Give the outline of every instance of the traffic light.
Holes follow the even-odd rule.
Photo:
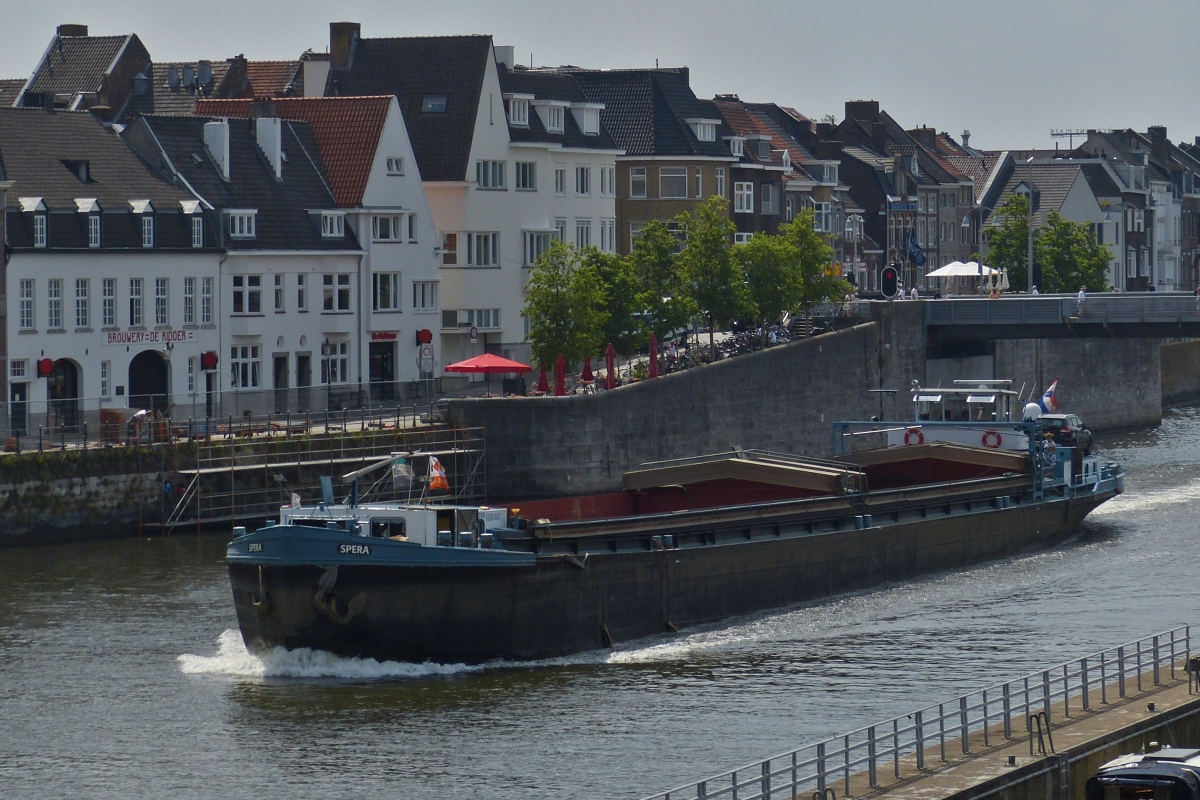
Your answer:
[[[887,299],[892,299],[896,297],[898,289],[898,272],[895,267],[890,265],[881,269],[880,280],[880,285],[882,293]]]

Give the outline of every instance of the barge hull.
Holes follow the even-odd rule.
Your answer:
[[[543,555],[531,566],[499,570],[474,567],[419,568],[342,564],[324,596],[318,586],[326,572],[324,566],[290,566],[229,562],[233,594],[244,641],[253,652],[275,647],[320,649],[341,655],[416,662],[475,663],[496,659],[538,659],[562,656],[651,635],[803,602],[1055,546],[1071,536],[1086,515],[1115,493],[1106,491],[1073,498],[1015,505],[941,517],[909,517],[866,529],[795,534],[783,523],[745,529],[742,542],[606,553]]]

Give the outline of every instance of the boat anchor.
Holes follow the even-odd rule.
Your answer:
[[[313,599],[314,605],[320,613],[332,622],[343,626],[349,623],[351,619],[364,611],[368,601],[368,596],[367,592],[361,592],[353,596],[346,605],[345,614],[338,611],[338,595],[333,589],[336,582],[338,569],[335,564],[325,570],[318,582],[318,589]]]

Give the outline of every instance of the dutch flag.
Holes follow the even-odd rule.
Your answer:
[[[1048,413],[1058,410],[1059,406],[1056,400],[1057,378],[1047,389],[1038,402],[1044,413]]]

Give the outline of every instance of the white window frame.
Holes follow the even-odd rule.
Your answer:
[[[142,215],[141,225],[142,233],[142,248],[153,248],[155,236],[155,222],[153,213],[146,213]]]
[[[231,239],[251,239],[256,238],[256,210],[231,210],[228,215],[229,223],[229,234]]]
[[[576,246],[581,249],[591,246],[591,218],[576,218]]]
[[[347,313],[351,311],[351,296],[352,282],[350,273],[325,273],[322,277],[322,313]]]
[[[658,195],[660,199],[688,199],[688,167],[659,167],[659,191]],[[670,181],[673,190],[679,188],[675,184],[682,178],[682,190],[668,195],[666,181]]]
[[[49,279],[47,283],[47,329],[52,330],[59,330],[64,329],[63,310],[62,305],[63,279]]]
[[[100,382],[100,396],[104,398],[111,398],[111,378],[112,372],[111,365],[111,361],[105,360],[100,362],[100,368],[99,372]]]
[[[643,167],[631,167],[629,170],[629,195],[630,199],[643,199],[647,198],[648,182],[647,168]]]
[[[715,168],[715,194],[723,199],[727,197],[726,192],[726,177],[725,168]]]
[[[442,247],[440,248],[441,264],[444,266],[458,266],[459,245],[461,238],[458,233],[445,233],[442,238]]]
[[[194,325],[196,316],[196,277],[185,277],[183,288],[183,325]]]
[[[165,326],[169,325],[169,278],[165,277],[157,277],[155,280],[155,322],[156,326]]]
[[[773,184],[765,183],[761,185],[760,196],[760,206],[762,214],[775,214],[779,213],[777,198],[778,193],[777,191],[778,187]]]
[[[298,273],[296,277],[297,299],[297,312],[307,312],[308,308],[307,297],[307,282],[305,273]]]
[[[90,280],[86,278],[76,278],[75,283],[75,328],[90,328]]]
[[[402,176],[405,174],[404,169],[404,157],[393,156],[386,158],[386,174],[390,176]]]
[[[695,195],[696,199],[703,199],[703,167],[695,167],[693,171],[695,182]]]
[[[286,279],[284,273],[273,273],[273,305],[275,313],[286,313],[286,300],[285,296],[286,290]]]
[[[47,247],[47,215],[44,213],[38,213],[34,215],[34,228],[33,233],[34,247],[43,248]]]
[[[435,313],[439,311],[438,300],[438,280],[415,280],[413,284],[413,298],[412,309],[414,313]]]
[[[754,213],[754,186],[752,182],[734,182],[734,213]]]
[[[344,238],[344,231],[345,216],[343,213],[323,212],[321,216],[321,234],[323,238]]]
[[[344,384],[349,382],[349,341],[329,341],[332,352],[328,355],[323,355],[321,366],[321,383]]]
[[[200,215],[193,215],[191,221],[192,248],[203,248],[204,242],[203,217]]]
[[[196,390],[196,380],[198,361],[198,357],[192,356],[187,359],[187,389],[188,393],[194,393]]]
[[[230,346],[230,376],[232,389],[256,389],[261,387],[261,345],[235,345]]]
[[[400,288],[403,273],[396,271],[372,272],[372,310],[376,312],[401,312],[399,287]]]
[[[546,113],[545,117],[547,133],[564,133],[564,127],[565,115],[563,106],[551,105],[546,107]]]
[[[616,218],[606,218],[601,220],[600,226],[601,234],[601,245],[600,249],[605,252],[616,253]]]
[[[33,330],[35,326],[35,279],[21,279],[19,285],[19,326],[21,330]]]
[[[253,275],[232,275],[233,293],[233,303],[231,307],[231,314],[236,316],[259,315],[263,314],[262,297],[262,285],[261,274]],[[240,300],[241,310],[236,310]]]
[[[566,195],[566,173],[567,175],[566,163],[557,161],[554,165],[555,177],[555,194],[561,196]]]
[[[401,242],[402,224],[402,215],[378,215],[372,217],[372,242]]]
[[[555,233],[547,231],[523,231],[524,246],[523,253],[525,267],[533,266],[541,255],[549,248],[550,244],[556,237]]]
[[[117,323],[116,318],[116,278],[102,278],[102,326],[106,328],[116,327]]]
[[[517,161],[514,165],[514,189],[518,191],[537,191],[536,174],[537,162]]]
[[[566,238],[567,222],[566,218],[555,218],[555,238],[559,241],[565,244],[567,242]]]
[[[528,98],[520,98],[514,97],[509,99],[508,103],[509,121],[511,125],[519,127],[529,127],[529,111],[530,107]]]
[[[467,266],[484,267],[499,266],[499,232],[470,232],[465,235],[467,239],[467,255],[466,262]]]
[[[575,170],[575,192],[577,196],[591,196],[591,164],[577,164]]]
[[[200,322],[204,325],[208,325],[213,324],[213,307],[214,285],[214,278],[210,277],[203,277],[201,280],[201,315]]]
[[[478,160],[476,164],[476,189],[493,190],[506,190],[506,160]]]
[[[753,236],[753,233],[739,232],[735,232],[734,237],[734,244],[745,244],[749,242]]]
[[[101,218],[99,214],[90,214],[88,217],[88,226],[89,248],[99,248],[101,245]]]
[[[140,278],[131,278],[129,281],[129,318],[128,323],[130,327],[141,327],[144,323],[144,306],[143,299],[144,279]]]

